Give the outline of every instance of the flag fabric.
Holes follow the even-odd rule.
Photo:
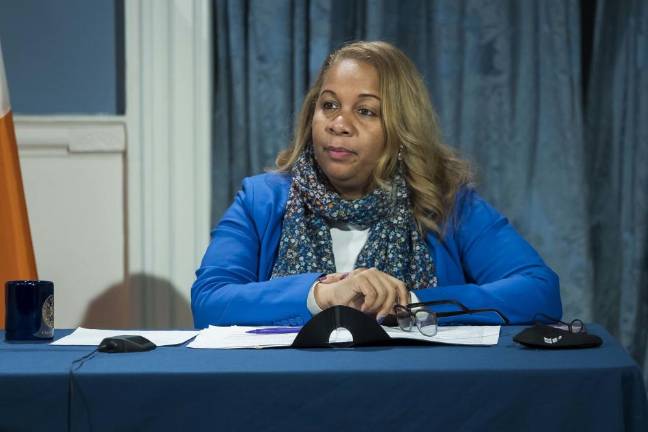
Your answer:
[[[6,280],[27,279],[37,279],[36,267],[23,188],[12,114],[9,102],[9,98],[1,47],[0,45],[0,328],[4,328],[5,316],[5,284]]]

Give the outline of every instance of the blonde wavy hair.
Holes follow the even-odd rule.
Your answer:
[[[408,186],[415,219],[421,232],[432,231],[442,238],[444,225],[453,209],[457,192],[463,186],[472,183],[472,174],[469,164],[458,157],[452,149],[442,142],[438,119],[428,95],[428,91],[415,65],[402,51],[388,43],[380,41],[367,42],[361,41],[345,45],[335,51],[326,59],[314,83],[307,93],[296,123],[293,140],[290,146],[279,153],[276,159],[276,172],[289,172],[303,151],[312,141],[312,120],[326,72],[331,66],[344,59],[350,59],[365,62],[375,67],[379,75],[381,104],[381,119],[384,132],[386,149],[373,172],[373,182],[379,187],[389,189],[391,180],[397,169],[399,149],[401,153],[405,179]]]

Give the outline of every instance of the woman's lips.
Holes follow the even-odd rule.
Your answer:
[[[328,152],[330,157],[335,160],[344,160],[349,158],[357,154],[351,150],[341,147],[326,147],[324,151]]]

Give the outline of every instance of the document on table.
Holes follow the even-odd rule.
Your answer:
[[[211,326],[202,330],[194,340],[188,344],[188,348],[211,348],[220,349],[253,348],[285,347],[291,345],[298,333],[277,333],[269,332],[262,334],[249,332],[260,329],[270,329],[274,327],[260,327],[238,326],[225,327]],[[436,335],[431,337],[423,335],[417,330],[407,332],[398,328],[382,327],[390,337],[423,340],[437,343],[457,345],[473,345],[482,346],[497,345],[501,326],[440,326]],[[352,334],[347,329],[337,329],[332,334],[329,342],[352,342]]]
[[[114,330],[90,329],[79,327],[71,334],[55,341],[50,345],[99,345],[104,338],[122,335],[139,335],[145,337],[157,346],[169,346],[182,344],[198,334],[199,330],[191,330],[187,331],[183,330],[159,331],[143,330]]]
[[[391,338],[400,338],[424,340],[445,344],[460,345],[482,345],[486,346],[497,345],[500,332],[500,326],[439,326],[436,335],[431,337],[425,336],[416,330],[408,332],[404,331],[399,328],[383,327]]]
[[[243,348],[252,348],[283,347],[290,346],[296,337],[297,333],[278,333],[256,334],[247,332],[260,329],[271,329],[280,327],[268,327],[234,326],[225,327],[217,326],[209,326],[208,328],[201,330],[194,340],[186,346],[190,348],[218,348],[222,349]]]

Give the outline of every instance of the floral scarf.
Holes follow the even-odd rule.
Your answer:
[[[427,245],[417,230],[409,199],[407,186],[400,172],[394,176],[391,192],[378,187],[367,195],[357,200],[346,200],[333,190],[325,176],[314,161],[312,147],[308,146],[293,166],[292,177],[280,241],[278,256],[273,268],[272,278],[309,272],[332,273],[336,272],[329,224],[346,223],[370,228],[368,239],[357,257],[355,267],[376,268],[404,282],[409,289],[419,289],[437,285],[433,264]]]

